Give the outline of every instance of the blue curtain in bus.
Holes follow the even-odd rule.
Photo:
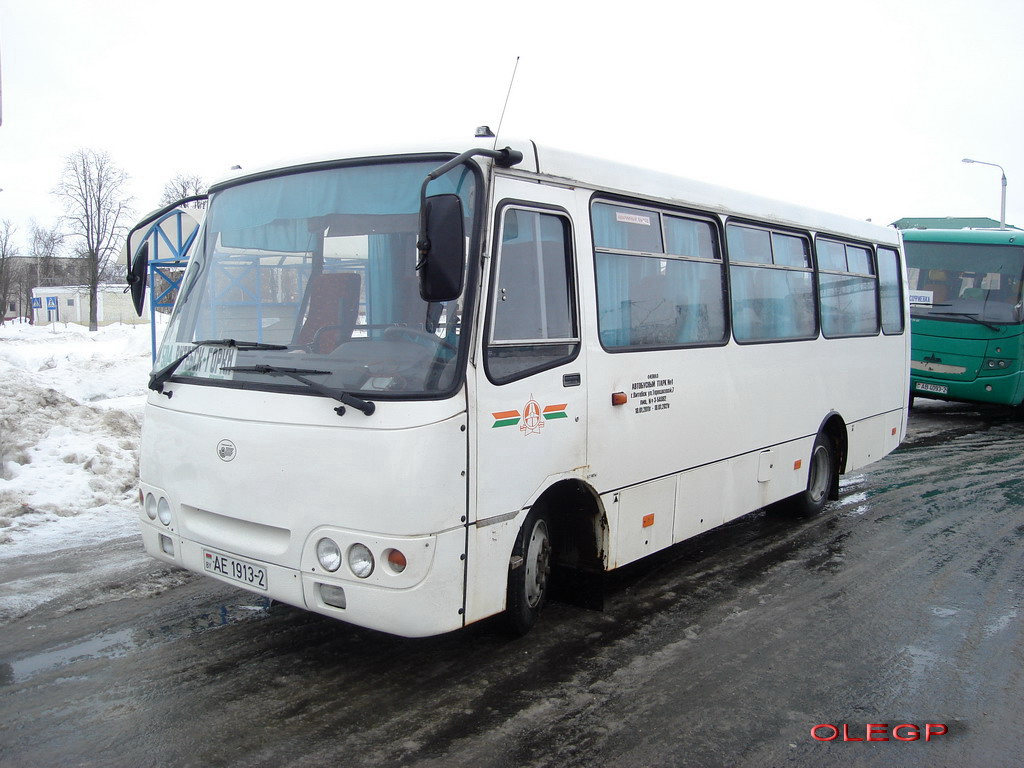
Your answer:
[[[690,343],[700,340],[701,305],[701,283],[699,277],[702,265],[690,262],[676,261],[669,261],[667,271],[670,293],[674,300],[679,320],[679,324],[676,341],[680,343]],[[700,228],[706,229],[708,224],[665,216],[665,224],[668,253],[691,256],[705,256],[701,249]]]
[[[602,343],[609,347],[627,346],[630,342],[630,314],[629,291],[630,285],[629,258],[621,255],[604,253],[597,253],[595,258],[599,317],[599,329]],[[628,245],[626,234],[616,221],[614,208],[606,205],[593,205],[592,218],[595,246],[624,249]]]
[[[370,235],[368,239],[368,257],[366,299],[367,305],[366,310],[367,322],[370,326],[392,324],[395,304],[394,289],[394,263],[391,257],[393,236],[388,235]],[[371,336],[376,334],[371,329]]]
[[[309,233],[309,219],[336,214],[352,217],[367,216],[366,222],[348,221],[353,233],[369,233],[375,229],[371,216],[400,216],[408,218],[410,232],[416,228],[421,184],[426,175],[438,165],[437,160],[424,163],[399,163],[341,168],[275,177],[221,190],[211,198],[207,226],[211,233],[219,233],[222,246],[294,253],[309,252],[311,239],[322,233]],[[472,221],[476,179],[468,169],[455,170],[429,183],[428,194],[455,193],[461,197],[468,223]]]
[[[415,272],[415,233],[371,234],[368,239],[368,258],[366,300],[367,321],[371,326],[397,324],[414,325],[425,317],[426,305],[419,297],[417,280]]]

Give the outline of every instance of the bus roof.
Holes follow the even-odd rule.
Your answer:
[[[1016,245],[1024,245],[1024,231],[1012,229],[910,229],[901,231],[904,241],[913,242],[941,242],[965,244]]]
[[[556,149],[536,147],[540,173],[577,182],[579,185],[627,195],[653,198],[685,207],[748,218],[895,245],[899,244],[899,234],[894,228],[877,225],[865,220],[855,219],[662,172]],[[629,187],[623,186],[623,180],[628,180]]]
[[[842,216],[650,169],[536,144],[531,140],[499,140],[497,148],[508,146],[523,153],[523,162],[502,172],[511,174],[538,174],[600,191],[627,196],[647,198],[684,207],[883,243],[899,245],[898,230],[862,220]],[[485,139],[459,140],[427,144],[375,146],[335,155],[324,155],[252,169],[240,170],[214,184],[211,189],[233,184],[248,178],[284,171],[295,171],[328,165],[339,161],[404,155],[460,153],[472,148],[489,147],[492,143]]]

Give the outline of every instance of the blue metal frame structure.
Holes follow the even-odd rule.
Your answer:
[[[155,363],[157,348],[156,316],[159,309],[173,309],[189,259],[188,252],[196,238],[201,225],[194,215],[179,207],[169,211],[150,223],[140,238],[131,237],[133,244],[137,243],[129,263],[134,262],[144,245],[149,244],[149,255],[147,273],[151,335],[151,357]],[[263,311],[270,307],[293,307],[298,314],[301,303],[281,302],[267,302],[262,299],[265,256],[254,256],[250,259],[240,259],[233,264],[214,264],[215,273],[220,276],[215,289],[216,301],[219,307],[254,307],[257,313],[256,328],[263,328]],[[286,264],[287,257],[280,255],[278,264],[274,265],[279,269],[294,269],[298,272],[297,287],[300,295],[304,295],[309,266],[305,261],[293,264]],[[359,271],[365,267],[365,260],[355,258],[351,265]],[[218,328],[210,328],[206,331],[212,338],[223,334]],[[158,294],[155,286],[158,277],[163,280],[163,286]],[[337,269],[348,264],[343,262],[333,266]],[[237,292],[237,298],[229,299],[232,292]]]
[[[188,264],[187,254],[199,230],[199,224],[193,216],[178,208],[167,213],[152,223],[132,255],[133,260],[145,243],[150,243],[150,254],[147,279],[148,285],[152,290],[157,276],[167,282],[167,287],[158,294],[150,292],[151,359],[156,360],[156,309],[173,307],[176,290],[180,287],[183,271],[174,276],[172,270],[183,270]]]

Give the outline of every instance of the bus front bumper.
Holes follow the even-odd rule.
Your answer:
[[[152,557],[213,578],[272,600],[315,612],[359,626],[408,637],[425,637],[452,631],[464,627],[463,570],[464,532],[460,529],[437,535],[434,556],[437,565],[418,583],[408,588],[396,588],[338,578],[314,568],[290,568],[208,547],[143,521],[140,526],[146,551]]]
[[[961,381],[949,379],[941,379],[921,376],[912,372],[910,388],[911,396],[946,400],[1015,405],[1020,402],[1021,374],[1017,373],[1005,375],[982,375],[970,381]]]

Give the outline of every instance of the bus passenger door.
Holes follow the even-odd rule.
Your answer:
[[[475,450],[470,451],[477,509],[469,521],[470,567],[467,600],[468,620],[498,612],[503,606],[509,554],[522,521],[521,511],[537,502],[545,490],[562,479],[584,476],[586,469],[586,366],[581,341],[571,218],[555,201],[564,191],[531,185],[533,197],[546,193],[552,197],[550,205],[503,203],[498,207],[484,302],[484,326],[471,413],[475,413]]]

